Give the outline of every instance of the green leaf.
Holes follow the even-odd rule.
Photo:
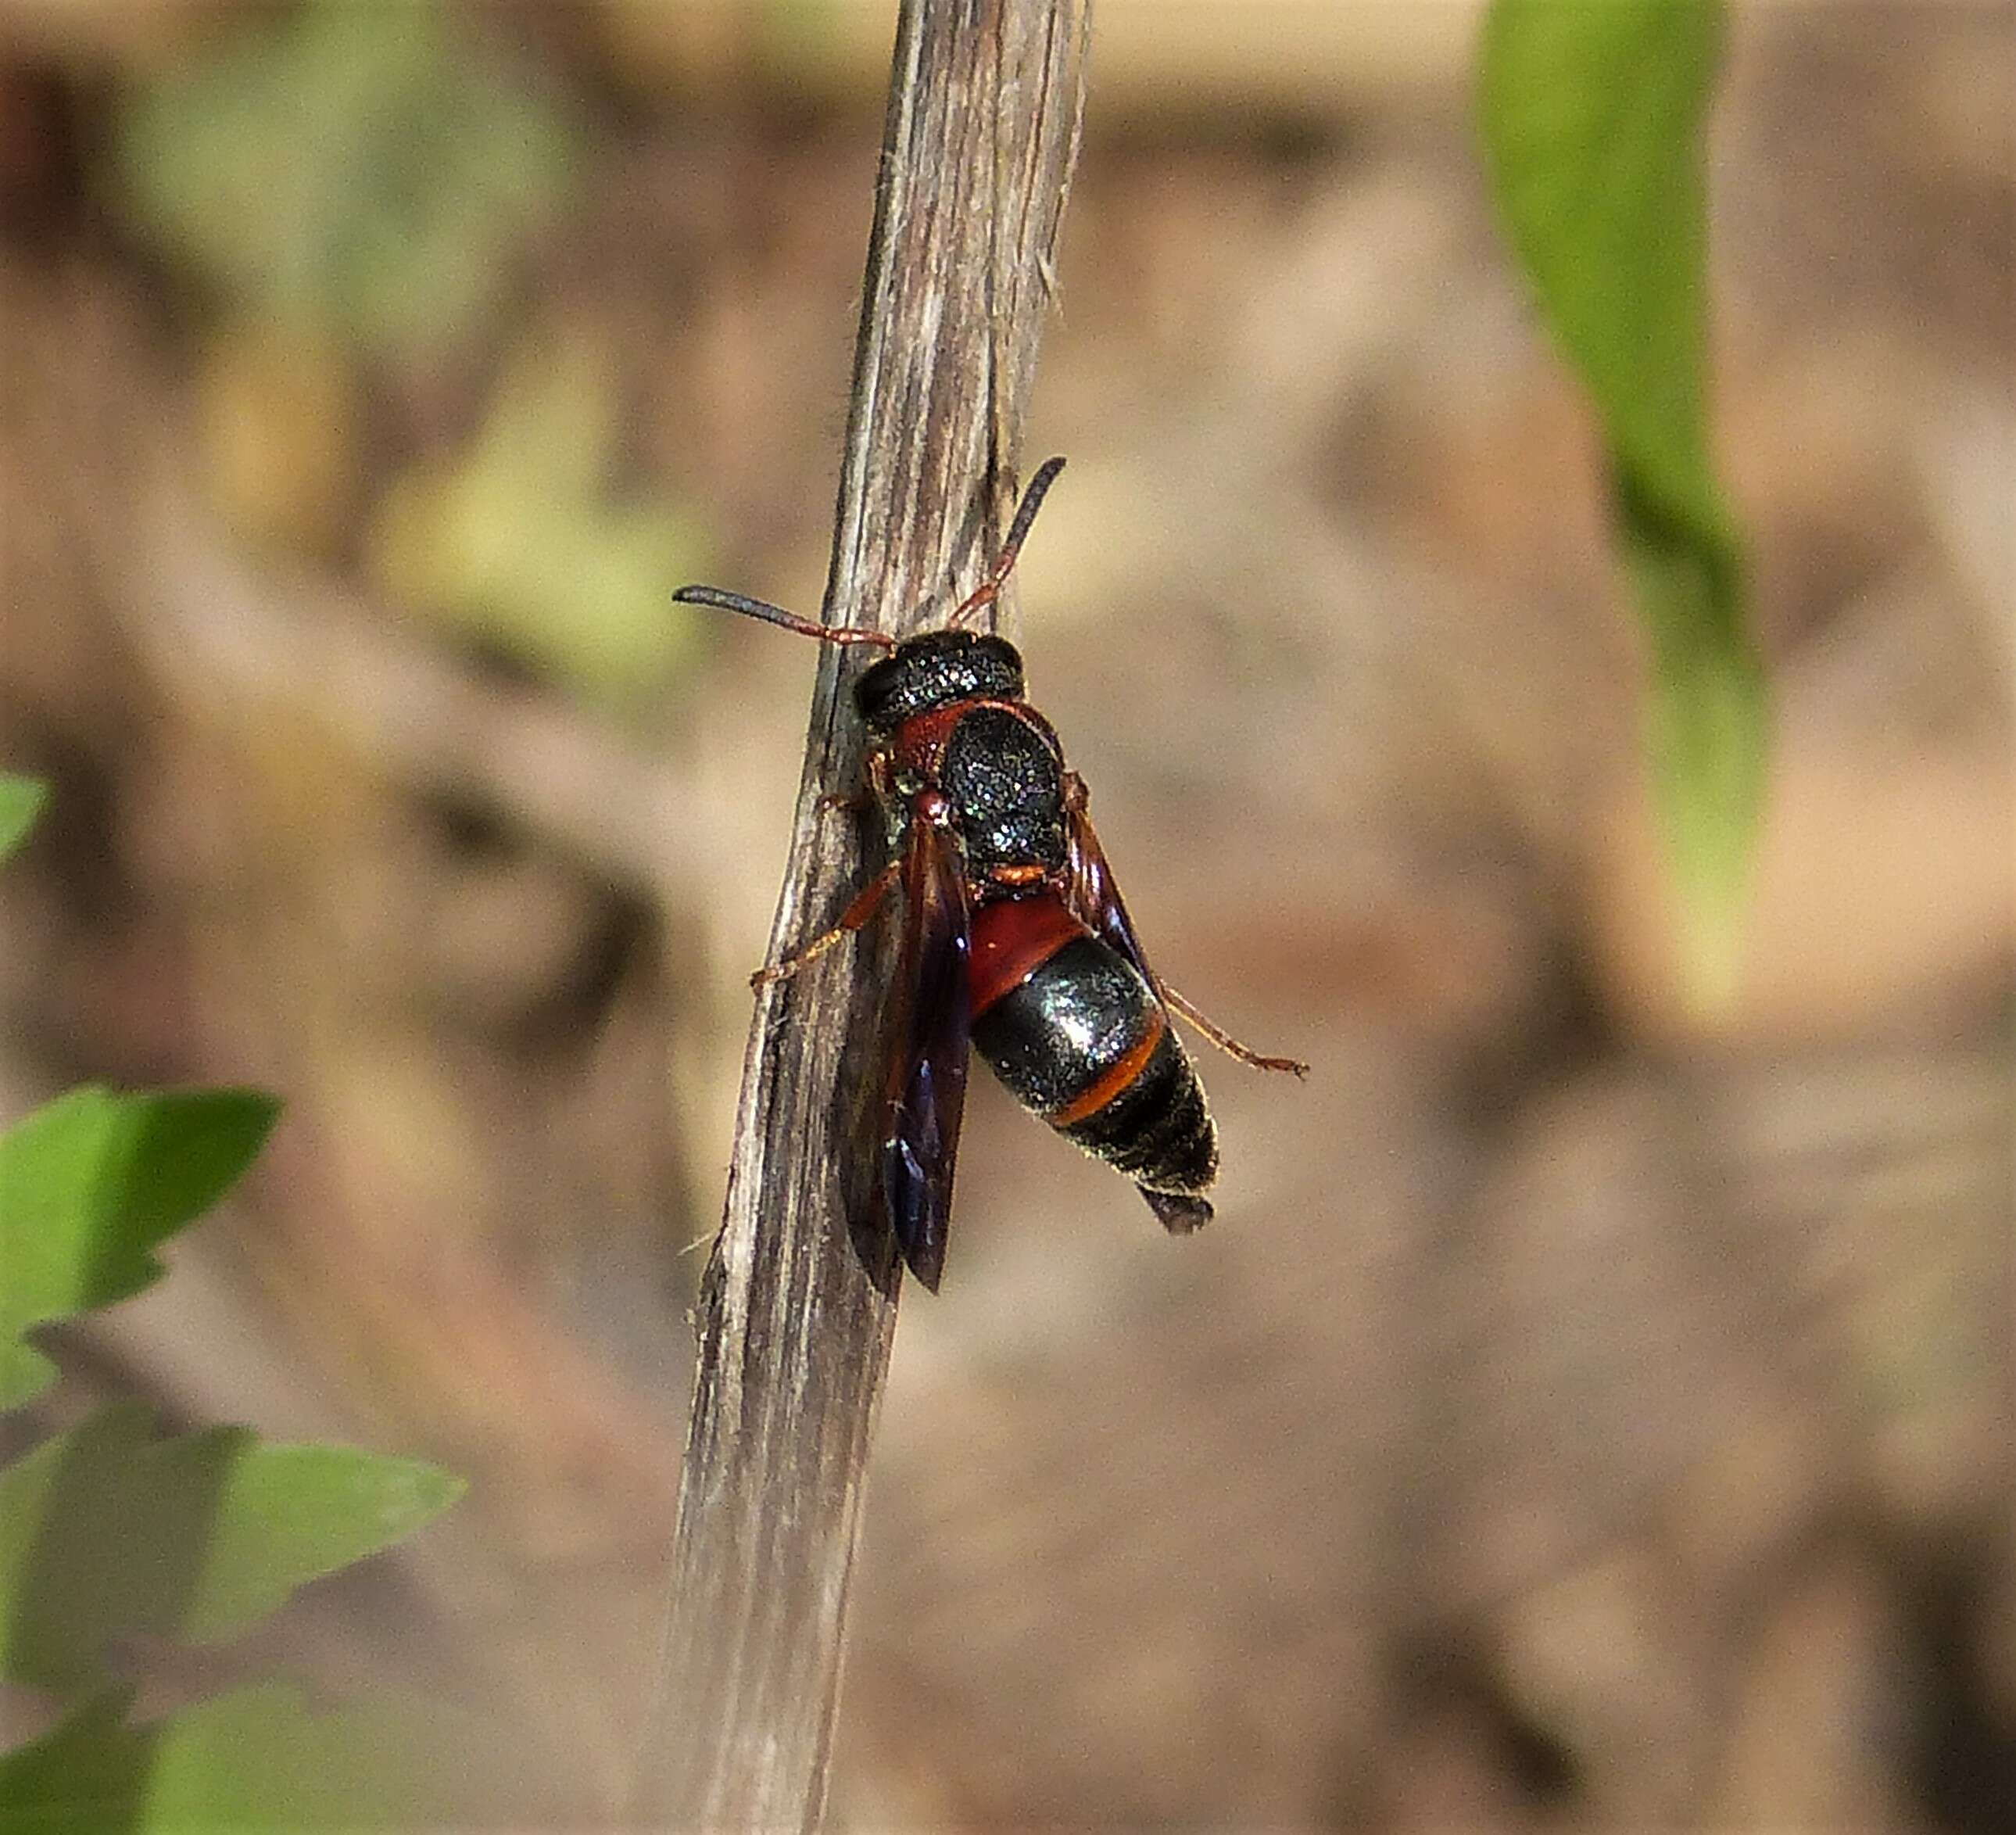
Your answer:
[[[0,860],[3,860],[18,846],[35,821],[46,798],[47,787],[39,781],[12,773],[0,773]]]
[[[1725,1000],[1733,987],[1741,921],[1762,806],[1769,716],[1763,684],[1747,629],[1743,553],[1708,456],[1705,406],[1704,124],[1720,52],[1723,12],[1716,0],[1495,0],[1483,35],[1480,108],[1486,157],[1503,218],[1557,340],[1586,383],[1605,430],[1620,546],[1648,639],[1653,675],[1647,743],[1651,776],[1682,907],[1691,993],[1705,1004]]]
[[[431,1808],[409,1711],[393,1703],[354,1705],[311,1715],[295,1689],[264,1684],[196,1704],[158,1722],[135,1725],[124,1721],[125,1696],[109,1692],[83,1703],[41,1739],[0,1757],[0,1829],[8,1835],[135,1835],[342,1828],[414,1826]]]
[[[215,1642],[239,1633],[279,1608],[296,1587],[377,1552],[418,1530],[450,1507],[467,1489],[465,1480],[425,1462],[334,1445],[261,1444],[253,1446],[236,1462],[224,1496],[201,1584],[193,1594],[178,1635],[196,1643]]]
[[[239,1177],[257,1152],[279,1111],[272,1098],[253,1091],[225,1090],[125,1095],[88,1087],[57,1099],[0,1136],[0,1408],[20,1404],[52,1380],[52,1367],[18,1337],[26,1327],[125,1298],[149,1285],[163,1271],[152,1249],[209,1207]]]
[[[223,1428],[157,1440],[144,1409],[120,1404],[44,1443],[0,1473],[0,1675],[44,1688],[77,1688],[94,1678],[112,1641],[145,1631],[187,1643],[211,1643],[243,1631],[277,1610],[297,1588],[379,1551],[431,1520],[462,1494],[462,1480],[419,1462],[344,1448],[265,1444],[245,1428]]]

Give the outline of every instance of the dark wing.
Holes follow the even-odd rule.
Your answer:
[[[1067,816],[1066,902],[1074,914],[1134,965],[1159,1000],[1163,996],[1162,986],[1150,967],[1135,932],[1114,875],[1085,807],[1071,806]]]
[[[1067,819],[1066,901],[1072,913],[1138,969],[1155,998],[1163,999],[1163,989],[1149,964],[1136,935],[1114,876],[1081,799],[1070,808]],[[1172,1234],[1190,1234],[1212,1218],[1212,1207],[1203,1198],[1159,1191],[1136,1187],[1157,1217]]]
[[[893,1228],[905,1259],[923,1285],[935,1292],[942,1270],[969,1054],[970,1015],[967,972],[970,943],[970,916],[961,863],[946,828],[921,817],[910,824],[903,876],[908,908],[898,975],[899,1001],[890,1064],[888,1116],[883,1147],[883,1185]]]

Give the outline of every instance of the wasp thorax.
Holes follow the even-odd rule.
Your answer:
[[[891,654],[863,672],[855,688],[857,708],[871,730],[887,736],[909,719],[965,699],[1021,700],[1024,688],[1022,662],[1014,646],[997,636],[955,629],[930,631],[907,639]]]
[[[938,767],[939,781],[957,812],[968,863],[974,867],[1024,867],[1056,872],[1065,864],[1067,849],[1062,763],[1050,741],[1018,709],[980,708],[962,716],[946,738]]]

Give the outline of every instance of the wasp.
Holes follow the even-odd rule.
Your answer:
[[[1171,1021],[1179,1013],[1226,1053],[1255,1068],[1306,1075],[1305,1064],[1254,1052],[1215,1026],[1151,968],[1089,816],[1089,795],[1047,719],[1028,702],[1021,654],[999,635],[963,628],[995,605],[1063,459],[1051,458],[1034,474],[987,575],[939,627],[907,636],[814,622],[762,601],[704,586],[680,588],[675,600],[735,611],[823,640],[887,650],[855,680],[854,702],[867,733],[864,795],[833,800],[880,809],[890,859],[829,928],[788,961],[757,972],[758,988],[791,975],[864,927],[898,891],[905,917],[888,1049],[880,1182],[893,1233],[911,1270],[934,1292],[942,1271],[970,1047],[976,1048],[1013,1097],[1059,1132],[1129,1176],[1168,1231],[1186,1234],[1208,1221],[1219,1156],[1216,1131],[1197,1073]]]

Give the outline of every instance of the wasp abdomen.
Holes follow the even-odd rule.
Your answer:
[[[1218,1156],[1215,1131],[1196,1071],[1166,1021],[1145,1061],[1110,1100],[1078,1121],[1054,1123],[1070,1138],[1151,1190],[1197,1196],[1208,1189],[1215,1178]]]
[[[1136,967],[1050,899],[1039,899],[984,907],[974,921],[973,1043],[1013,1095],[1060,1131],[1153,1191],[1195,1195],[1208,1188],[1217,1170],[1216,1134],[1197,1078],[1160,1004]]]

